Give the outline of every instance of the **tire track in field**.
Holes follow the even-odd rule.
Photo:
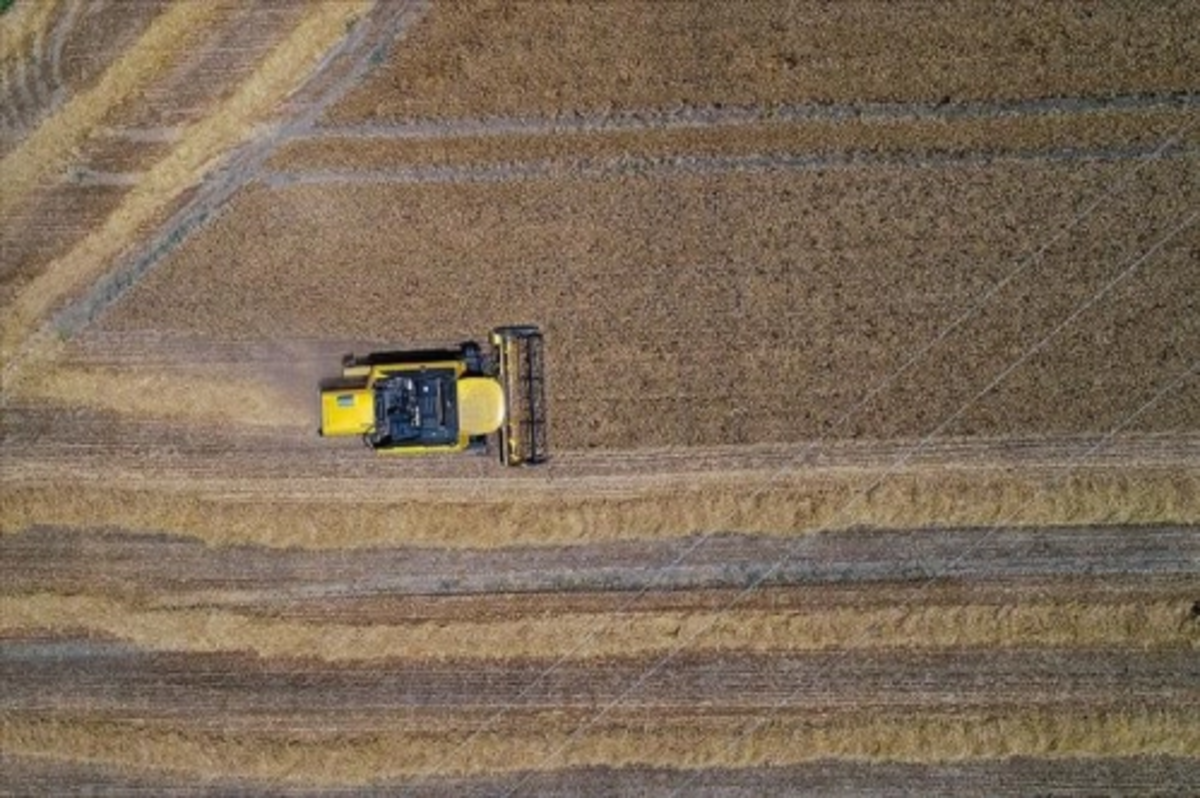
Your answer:
[[[95,232],[40,274],[14,301],[2,342],[9,356],[4,377],[15,381],[23,363],[53,351],[55,336],[73,333],[134,282],[137,276],[186,237],[192,228],[201,224],[246,181],[246,170],[252,171],[273,146],[281,127],[244,145],[251,124],[276,112],[276,104],[293,95],[298,71],[332,69],[341,81],[322,97],[309,102],[283,126],[307,124],[369,65],[372,52],[396,36],[400,26],[407,23],[411,5],[380,5],[381,24],[362,24],[347,34],[346,18],[356,7],[343,4],[314,6],[256,68],[256,72],[207,116],[191,125],[167,156],[155,164],[101,231]],[[169,211],[184,190],[199,180],[202,186],[164,229],[115,270],[96,267],[111,257],[122,257],[119,244],[143,226]],[[212,14],[212,9],[196,11],[184,3],[156,20],[150,31],[160,33],[186,14]],[[226,156],[229,149],[242,146],[222,167],[212,171],[206,159]],[[108,72],[123,76],[138,63],[127,56]],[[99,280],[99,286],[72,303],[69,298],[89,280]],[[43,318],[60,300],[70,303],[47,323]],[[95,91],[104,97],[109,94],[104,83]],[[74,114],[68,120],[77,123],[86,115]],[[7,166],[14,156],[10,155],[0,166]]]
[[[80,3],[72,0],[65,11],[60,7],[63,3],[51,0],[32,5],[23,18],[5,24],[0,64],[4,68],[0,72],[0,133],[14,140],[12,145],[55,106],[56,89],[61,86],[58,70],[58,60],[61,54],[61,42],[73,24]],[[7,152],[10,146],[0,146],[0,158]],[[45,51],[48,38],[50,42],[49,54]]]
[[[983,101],[944,103],[794,103],[765,106],[720,106],[669,108],[649,108],[617,113],[578,114],[551,118],[527,117],[498,117],[400,121],[388,123],[322,124],[288,135],[289,140],[328,139],[431,139],[538,134],[545,135],[753,125],[765,122],[959,120],[1049,116],[1163,109],[1183,109],[1200,107],[1200,93],[1130,94],[1101,97],[1085,96],[987,102]]]
[[[49,68],[50,66],[51,107],[57,107],[65,98],[68,91],[63,73],[63,55],[70,33],[73,29],[81,11],[82,0],[73,0],[67,15],[67,19],[60,21],[55,27],[51,35]],[[88,10],[93,10],[101,8],[105,5],[105,0],[92,0]]]
[[[0,160],[0,179],[9,185],[0,198],[0,212],[11,212],[28,193],[34,190],[69,159],[72,152],[111,111],[146,87],[157,71],[167,67],[180,57],[167,44],[184,31],[197,27],[203,29],[219,12],[219,6],[185,4],[168,8],[160,15],[155,17],[134,45],[121,54],[89,89],[73,97]]]
[[[66,98],[68,88],[62,74],[62,55],[68,38],[74,30],[84,4],[83,0],[70,0],[64,13],[60,14],[48,35],[38,37],[34,48],[33,59],[38,65],[35,93],[37,97],[34,116],[27,121],[27,127],[34,126],[39,118],[56,110]]]
[[[481,182],[556,176],[589,178],[670,170],[713,172],[776,169],[823,169],[896,164],[931,167],[943,164],[989,164],[999,159],[1067,161],[1085,158],[1107,160],[1141,157],[1166,134],[1160,130],[1147,138],[1145,130],[1179,127],[1174,117],[1200,105],[1200,95],[1186,94],[1170,96],[1133,95],[1104,99],[1082,97],[1013,102],[946,104],[878,104],[790,105],[779,109],[759,107],[655,109],[619,114],[594,114],[563,118],[508,118],[402,122],[315,129],[309,136],[295,138],[267,167],[264,182],[271,186],[349,182]],[[1134,134],[1135,121],[1148,128]]]
[[[1007,162],[1119,162],[1153,157],[1193,159],[1200,155],[1200,149],[1189,148],[1158,156],[1157,144],[1131,147],[1077,148],[1001,153],[959,153],[907,155],[889,155],[864,152],[823,155],[789,154],[771,154],[736,156],[686,156],[646,158],[626,156],[598,163],[587,160],[553,160],[485,166],[432,166],[397,169],[374,169],[290,171],[263,170],[255,180],[271,190],[294,186],[489,183],[523,180],[566,179],[598,179],[651,174],[692,174],[709,175],[735,172],[821,171],[839,169],[867,169],[873,167],[904,167],[922,169],[981,166]]]

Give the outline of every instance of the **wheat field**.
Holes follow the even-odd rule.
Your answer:
[[[1060,2],[498,2],[127,3],[110,0],[15,0],[0,18],[0,794],[758,795],[769,794],[1188,794],[1200,780],[1200,159],[1200,8],[1188,3]],[[522,321],[545,329],[552,460],[541,468],[504,470],[486,457],[376,458],[359,445],[316,437],[316,387],[348,351],[446,344]]]

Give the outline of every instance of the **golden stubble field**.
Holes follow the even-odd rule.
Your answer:
[[[1195,656],[1200,469],[1198,164],[1198,10],[1189,4],[1057,3],[462,3],[160,4],[121,17],[105,2],[22,4],[1,16],[3,75],[3,476],[0,534],[0,782],[15,789],[342,790],[439,794],[902,791],[1183,790],[1200,777]],[[347,349],[456,341],[517,320],[547,329],[554,461],[544,470],[505,473],[483,460],[384,461],[312,435],[314,385]]]

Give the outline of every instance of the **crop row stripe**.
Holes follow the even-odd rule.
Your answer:
[[[731,749],[726,743],[745,721],[739,717],[709,719],[648,717],[638,724],[615,724],[590,730],[565,752],[558,767],[665,767],[684,770],[790,765],[829,759],[851,759],[869,762],[947,763],[1016,757],[1075,758],[1154,756],[1193,756],[1200,747],[1200,718],[1193,712],[1020,709],[1001,713],[923,713],[901,718],[853,712],[826,717],[792,716],[777,718]],[[0,718],[0,746],[8,755],[45,757],[138,769],[168,770],[204,777],[254,779],[324,785],[360,785],[412,777],[437,764],[442,753],[456,744],[466,732],[432,733],[386,731],[365,733],[205,731],[134,721],[99,720],[85,716],[46,719]],[[545,752],[565,731],[562,720],[551,713],[521,725],[478,735],[469,758],[460,758],[440,771],[443,776],[475,776],[528,770],[546,762]]]
[[[674,649],[680,640],[695,637],[695,650],[764,652],[886,648],[927,649],[975,647],[1200,647],[1200,626],[1187,622],[1190,607],[1178,601],[1113,604],[1068,602],[1002,606],[901,607],[867,610],[848,608],[807,612],[747,610],[725,612],[701,611],[596,614],[570,613],[495,622],[427,621],[406,624],[366,626],[285,621],[211,609],[141,609],[105,597],[40,595],[0,598],[0,632],[11,635],[25,632],[90,630],[132,642],[147,649],[181,652],[252,652],[262,657],[305,658],[348,662],[392,659],[433,660],[448,658],[499,660],[568,657],[578,659],[648,655]],[[587,647],[576,645],[586,631],[592,636]]]
[[[332,481],[281,480],[276,488],[257,493],[238,492],[238,486],[216,479],[206,492],[195,491],[204,474],[182,474],[170,482],[155,484],[138,472],[127,475],[150,489],[129,490],[112,483],[123,474],[113,465],[102,474],[107,485],[91,487],[82,474],[71,481],[69,492],[57,486],[62,471],[29,472],[38,485],[8,485],[0,509],[0,533],[17,534],[38,525],[91,529],[107,527],[188,535],[211,545],[252,544],[315,550],[399,546],[463,549],[675,539],[706,531],[796,535],[858,527],[891,528],[988,526],[999,523],[1022,526],[1144,524],[1194,524],[1200,521],[1200,470],[1175,466],[1138,472],[1113,466],[1063,475],[1052,470],[1012,472],[999,468],[915,468],[899,473],[858,501],[853,513],[836,514],[848,499],[879,474],[879,469],[817,469],[771,484],[769,493],[758,489],[764,479],[698,480],[690,487],[671,480],[634,496],[607,496],[602,479],[594,483],[522,486],[453,482],[422,499],[381,502],[361,487],[339,485],[340,497],[331,492]]]

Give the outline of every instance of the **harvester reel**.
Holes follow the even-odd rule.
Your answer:
[[[548,455],[544,363],[544,342],[540,328],[531,325],[497,327],[492,331],[491,340],[497,376],[503,386],[508,417],[500,435],[500,459],[507,465],[524,465],[544,462]]]

